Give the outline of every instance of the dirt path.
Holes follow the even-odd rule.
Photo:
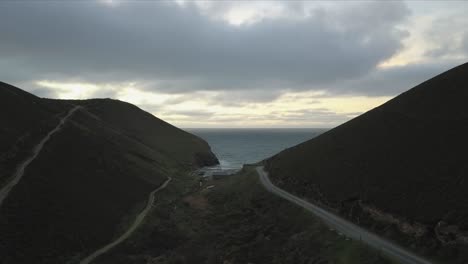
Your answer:
[[[90,263],[98,257],[105,253],[114,247],[121,243],[131,235],[143,221],[146,216],[150,210],[155,200],[155,193],[165,188],[169,183],[173,179],[169,176],[168,179],[159,187],[153,191],[149,195],[148,202],[146,206],[140,214],[136,218],[133,224],[128,228],[126,232],[122,234],[122,235],[112,242],[108,244],[97,250],[81,261],[80,264],[86,264]]]
[[[57,126],[52,130],[41,140],[39,144],[34,147],[33,151],[33,155],[25,160],[24,162],[20,164],[13,177],[0,191],[0,207],[4,200],[9,194],[14,187],[21,179],[24,174],[25,170],[30,163],[38,156],[44,146],[50,139],[52,135],[58,132],[62,129],[63,125],[74,112],[81,108],[81,106],[76,106],[69,111],[66,116],[62,118]]]

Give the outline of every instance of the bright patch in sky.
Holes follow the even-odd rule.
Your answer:
[[[330,127],[356,116],[383,103],[391,98],[387,96],[376,97],[356,96],[328,96],[323,92],[289,92],[270,102],[264,103],[248,103],[237,105],[226,105],[216,102],[220,92],[198,92],[187,98],[180,94],[169,94],[149,92],[140,89],[134,84],[106,84],[74,83],[62,83],[47,81],[40,81],[36,84],[41,87],[52,88],[57,91],[57,98],[64,99],[78,99],[93,98],[96,92],[111,91],[117,91],[114,98],[134,104],[171,123],[184,127],[217,127],[221,124],[226,127]]]
[[[26,89],[41,96],[65,99],[80,99],[108,97],[130,102],[175,125],[183,127],[334,127],[389,100],[400,93],[425,80],[468,60],[468,2],[424,1],[193,1],[186,0],[166,1],[139,1],[99,0],[79,2],[0,2],[0,35],[9,36],[0,42],[0,79]]]
[[[87,83],[63,83],[52,81],[43,80],[35,83],[40,87],[49,88],[53,89],[56,93],[58,99],[86,99],[89,95],[103,88],[96,85]]]

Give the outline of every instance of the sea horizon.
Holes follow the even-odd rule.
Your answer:
[[[285,149],[289,148],[313,138],[328,130],[323,128],[193,128],[185,130],[196,135],[208,142],[214,154],[218,157],[220,164],[216,167],[221,170],[240,169],[245,164],[255,163],[268,158]]]

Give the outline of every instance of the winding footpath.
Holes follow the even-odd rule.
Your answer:
[[[52,130],[41,140],[39,144],[34,147],[32,156],[28,158],[20,164],[12,178],[4,187],[0,189],[0,207],[4,200],[9,194],[16,184],[20,181],[24,174],[25,170],[30,163],[37,157],[43,148],[46,143],[50,140],[51,136],[58,132],[62,129],[63,125],[74,112],[81,108],[81,106],[76,106],[70,110],[67,115],[62,118],[57,126]]]
[[[141,224],[153,205],[155,201],[155,194],[166,187],[172,179],[171,177],[167,177],[169,178],[160,186],[149,194],[148,202],[146,206],[143,211],[139,213],[132,225],[128,228],[126,232],[122,234],[122,235],[112,242],[108,244],[97,250],[81,261],[80,264],[88,264],[114,247],[121,243],[129,237],[137,228]]]
[[[420,257],[387,240],[384,239],[342,218],[319,207],[295,196],[273,185],[263,167],[262,165],[256,168],[259,175],[262,185],[269,191],[297,205],[298,205],[311,212],[323,220],[326,224],[335,229],[339,232],[351,238],[362,241],[374,248],[402,263],[409,264],[431,264],[431,262]]]

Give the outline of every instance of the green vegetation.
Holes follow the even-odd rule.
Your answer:
[[[246,169],[238,175],[221,180],[209,181],[200,189],[196,180],[191,175],[185,178],[177,177],[178,181],[172,184],[160,194],[157,205],[146,222],[131,239],[96,261],[96,263],[198,263],[340,263],[344,264],[391,263],[388,259],[379,256],[378,252],[371,250],[357,241],[348,240],[330,230],[307,211],[269,193],[260,184],[256,172],[252,169]],[[211,184],[215,187],[207,189]]]

